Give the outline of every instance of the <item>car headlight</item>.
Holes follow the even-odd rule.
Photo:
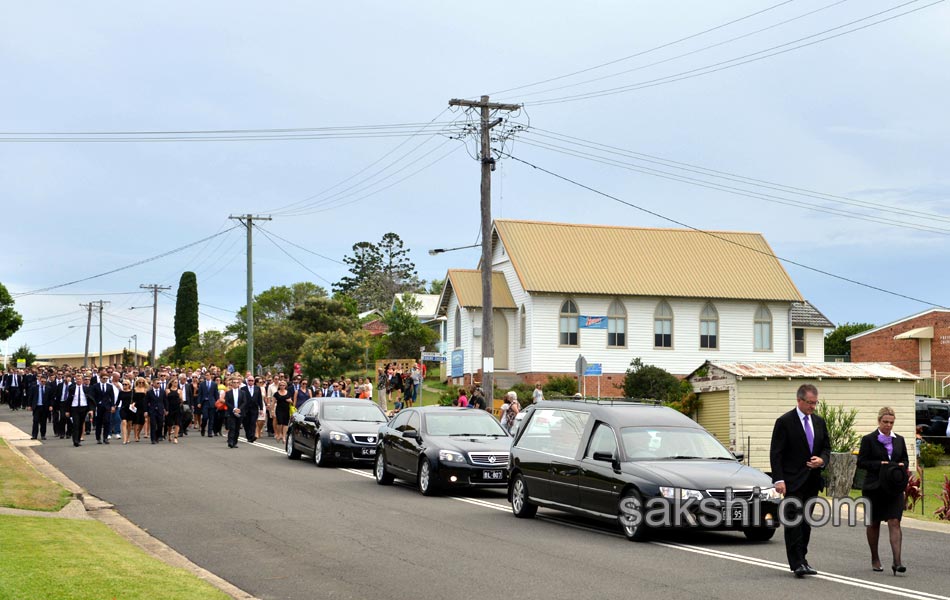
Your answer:
[[[334,431],[330,431],[329,436],[330,440],[334,441],[343,442],[350,441],[349,434],[342,432]]]
[[[680,498],[682,500],[693,498],[697,500],[702,500],[703,496],[699,490],[688,489],[669,487],[659,487],[660,495],[665,498],[670,499]]]
[[[759,499],[764,500],[780,501],[782,499],[782,495],[773,487],[761,489],[759,491]]]
[[[439,457],[440,461],[449,462],[465,463],[466,461],[463,455],[457,452],[446,450],[439,450]]]

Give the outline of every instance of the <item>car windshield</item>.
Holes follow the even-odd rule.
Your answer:
[[[695,428],[663,427],[629,427],[621,429],[621,436],[626,455],[630,460],[721,459],[735,460],[733,456],[720,443],[716,438],[703,429]]]
[[[329,403],[323,405],[323,418],[332,421],[351,421],[374,422],[382,423],[387,421],[384,414],[376,405],[365,405],[343,404]]]
[[[492,416],[482,410],[470,410],[472,411],[455,412],[425,415],[427,432],[431,435],[442,436],[464,436],[468,435],[481,436],[508,436],[506,432]]]

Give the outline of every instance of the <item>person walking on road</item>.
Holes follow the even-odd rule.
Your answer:
[[[238,444],[238,439],[244,416],[244,411],[246,407],[246,395],[241,387],[241,379],[237,376],[232,376],[229,381],[231,389],[225,393],[224,397],[228,422],[228,448],[236,448]]]
[[[164,422],[167,411],[166,396],[161,387],[161,382],[159,378],[155,377],[152,381],[152,389],[148,391],[147,398],[148,412],[150,424],[150,439],[152,444],[157,444],[160,440],[164,427]]]
[[[205,436],[207,431],[208,438],[213,435],[214,423],[217,410],[215,404],[219,397],[217,385],[213,379],[212,373],[210,370],[205,373],[204,380],[199,384],[198,399],[198,409],[201,415],[200,428],[201,435]]]
[[[799,520],[797,525],[783,524],[787,557],[790,568],[797,578],[819,573],[807,561],[808,546],[810,539],[811,527],[808,521],[811,516],[804,514],[803,506],[824,488],[821,472],[829,460],[831,449],[825,421],[814,413],[818,403],[818,389],[812,384],[802,384],[797,391],[797,407],[779,417],[774,424],[770,449],[770,460],[773,480],[777,492],[798,501],[792,511],[784,511],[787,518]]]
[[[178,444],[178,436],[180,428],[181,414],[182,396],[178,380],[172,378],[167,385],[165,393],[167,410],[166,417],[166,438],[174,444]]]
[[[871,502],[871,517],[866,529],[867,539],[870,550],[873,571],[883,571],[878,549],[881,521],[887,521],[893,560],[891,568],[894,575],[907,572],[901,558],[902,542],[901,520],[905,505],[905,492],[908,476],[909,457],[905,439],[892,431],[895,421],[895,413],[892,408],[884,407],[878,413],[878,429],[862,437],[856,466],[867,471],[861,494]]]
[[[47,423],[50,419],[53,407],[52,403],[55,395],[54,387],[49,385],[45,376],[41,376],[36,384],[31,387],[28,394],[28,400],[27,407],[32,413],[32,426],[31,439],[36,440],[39,434],[42,440],[46,440]]]
[[[71,419],[72,425],[72,437],[74,447],[79,447],[82,441],[82,437],[84,430],[84,425],[92,405],[92,399],[89,393],[89,386],[88,388],[89,377],[87,376],[81,379],[77,376],[77,381],[73,385],[69,397],[69,408],[66,414],[67,418]]]
[[[102,370],[102,376],[99,377],[97,384],[93,386],[93,394],[95,399],[96,411],[94,427],[97,444],[109,444],[109,436],[111,428],[112,416],[115,410],[115,397],[113,387],[109,380],[105,375],[105,370]]]
[[[147,396],[149,389],[148,385],[144,377],[138,377],[135,381],[130,409],[134,416],[132,421],[135,443],[140,441],[145,422],[148,407]]]

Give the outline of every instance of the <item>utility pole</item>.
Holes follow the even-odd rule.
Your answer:
[[[247,371],[254,373],[253,300],[253,272],[252,249],[252,238],[253,220],[260,220],[268,221],[272,220],[270,216],[245,214],[247,215],[230,215],[228,219],[236,219],[246,226],[246,242],[247,246],[246,255],[247,261],[246,272],[247,276],[246,291],[247,300],[246,309],[246,334],[247,362],[246,360]]]
[[[88,304],[80,304],[80,306],[88,309],[87,324],[86,330],[85,345],[83,366],[84,368],[88,367],[88,363],[89,347],[91,328],[92,309],[93,301]]]
[[[500,117],[491,121],[491,111],[516,111],[521,108],[521,104],[490,103],[488,95],[482,95],[479,101],[451,99],[449,105],[480,109],[481,150],[480,154],[481,170],[480,198],[482,255],[481,262],[482,297],[482,386],[486,396],[486,405],[491,411],[494,400],[494,355],[492,279],[491,212],[491,172],[495,167],[495,161],[491,152],[491,129],[503,121]]]
[[[133,334],[130,339],[130,341],[134,340],[134,345],[133,366],[136,367],[140,365],[138,365],[137,344],[137,334]]]
[[[99,300],[97,301],[99,308],[99,358],[98,367],[101,369],[103,366],[103,312],[104,304],[109,302],[107,301]]]
[[[153,294],[153,317],[152,340],[150,359],[150,366],[154,368],[157,360],[156,347],[157,319],[157,304],[159,291],[166,290],[170,290],[171,286],[163,286],[156,284],[141,284],[139,288],[152,290]]]

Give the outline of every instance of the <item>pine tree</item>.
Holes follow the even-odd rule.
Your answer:
[[[195,272],[187,271],[182,274],[179,283],[176,302],[176,310],[174,320],[175,346],[174,355],[180,361],[184,350],[188,345],[190,340],[199,333],[198,306],[198,292]]]

